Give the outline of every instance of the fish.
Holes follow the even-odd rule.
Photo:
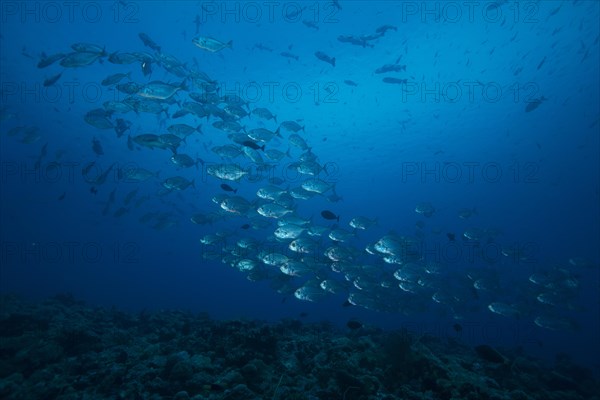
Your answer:
[[[102,155],[104,155],[104,152],[100,141],[94,137],[92,140],[92,148],[95,154],[99,156]]]
[[[268,109],[258,107],[260,108],[255,108],[251,113],[258,116],[258,117],[263,118],[267,120],[271,120],[272,118],[277,124],[277,120],[276,116],[271,113]]]
[[[150,61],[142,61],[140,65],[142,72],[145,77],[151,75],[152,73],[152,62]]]
[[[389,30],[398,31],[398,29],[396,26],[390,25],[383,25],[379,27],[376,30],[377,33],[384,34]]]
[[[353,330],[357,330],[362,328],[363,326],[364,325],[360,322],[356,320],[349,320],[346,325],[349,329]]]
[[[122,52],[124,53],[117,52],[113,52],[115,53],[111,53],[108,57],[108,60],[110,63],[123,65],[127,64],[131,64],[137,62],[139,62],[139,58],[137,55],[130,53]]]
[[[124,201],[124,205],[127,206],[133,199],[137,194],[139,189],[140,188],[136,188],[132,190],[125,196]]]
[[[148,47],[157,52],[161,52],[161,47],[154,42],[148,35],[142,32],[142,33],[137,34],[142,41],[144,45]]]
[[[402,79],[391,77],[386,77],[381,80],[385,83],[394,84],[405,84],[409,81],[406,79]]]
[[[196,188],[194,178],[190,181],[183,177],[179,176],[175,176],[166,179],[162,184],[163,187],[169,190],[175,190],[179,191],[184,190],[191,186],[192,187]]]
[[[204,36],[199,36],[192,39],[193,44],[198,47],[204,50],[211,52],[217,52],[222,50],[228,48],[232,49],[233,41],[231,40],[226,43],[221,42],[213,38]]]
[[[390,72],[397,72],[406,71],[406,65],[388,64],[385,65],[375,70],[375,73],[378,74]]]
[[[125,132],[131,128],[132,123],[129,121],[125,120],[121,118],[117,118],[115,122],[116,122],[116,125],[114,125],[114,129],[117,135],[117,137],[121,137]]]
[[[321,215],[324,219],[331,220],[335,220],[339,222],[339,216],[328,210],[323,210],[322,212],[321,210]]]
[[[110,75],[105,78],[101,81],[101,85],[104,86],[109,86],[114,85],[118,83],[124,78],[132,79],[131,78],[131,72],[126,72],[128,73],[118,73]]]
[[[333,190],[336,184],[330,184],[324,181],[317,178],[312,178],[304,181],[301,185],[302,188],[308,191],[317,193],[322,194],[329,190]]]
[[[45,68],[66,57],[66,54],[62,53],[58,53],[48,56],[47,56],[43,53],[41,58],[37,65],[37,68],[41,68],[39,69]]]
[[[293,59],[297,61],[299,60],[299,56],[296,55],[289,52],[282,52],[279,54],[283,57]]]
[[[183,139],[184,138],[195,132],[202,133],[202,129],[201,131],[202,126],[201,124],[195,127],[190,126],[185,124],[174,124],[167,127],[167,130],[171,133],[176,135]]]
[[[273,52],[273,49],[266,46],[261,43],[258,43],[254,45],[253,49],[255,48],[264,51]]]
[[[92,64],[99,59],[102,55],[101,53],[89,52],[73,52],[75,53],[70,53],[60,60],[60,65],[66,68],[74,68],[91,65]]]
[[[165,100],[171,97],[180,90],[186,90],[185,81],[183,81],[178,85],[173,85],[159,81],[153,81],[143,86],[137,93],[137,95],[146,98],[150,99]]]
[[[111,113],[103,109],[93,109],[85,114],[84,119],[87,123],[99,129],[113,129],[114,125],[109,118]]]
[[[71,47],[75,52],[86,53],[95,53],[101,56],[105,56],[106,54],[105,47],[96,44],[79,42],[71,45]]]
[[[546,60],[546,57],[544,57],[540,62],[537,67],[537,71],[538,70],[542,67]]]
[[[305,127],[301,125],[294,121],[283,121],[277,131],[279,131],[282,127],[289,131],[296,133],[300,131],[300,130],[304,132],[305,132]]]
[[[261,215],[268,218],[280,218],[294,211],[278,204],[274,203],[267,203],[257,208],[257,212]]]
[[[62,72],[59,73],[44,80],[43,85],[43,86],[48,87],[53,85],[61,78],[62,74]]]
[[[318,25],[315,21],[307,20],[302,20],[303,24],[308,27],[317,30],[319,30],[319,26]]]
[[[224,183],[219,186],[225,191],[230,192],[237,193],[237,189],[232,188],[232,187],[227,184]]]
[[[355,229],[364,230],[368,229],[373,226],[378,224],[378,220],[374,219],[372,220],[366,217],[360,216],[351,219],[349,223],[350,226]]]
[[[373,45],[369,44],[367,40],[364,38],[358,38],[353,36],[347,35],[341,35],[337,37],[337,40],[343,43],[349,43],[353,45],[359,46],[364,48],[369,47],[374,47]]]
[[[357,83],[351,80],[344,80],[344,83],[350,86],[357,87],[358,85]]]
[[[121,181],[133,183],[141,182],[149,180],[151,178],[158,178],[160,171],[152,172],[144,168],[140,167],[129,167],[127,168],[122,168],[118,169],[118,179]]]
[[[543,102],[547,100],[548,99],[543,96],[542,97],[535,99],[529,102],[525,108],[525,112],[529,112],[533,111],[539,107]]]
[[[318,51],[314,53],[315,57],[322,61],[323,61],[330,64],[334,67],[335,67],[336,59],[335,57],[331,57],[324,53],[325,52]]]
[[[204,165],[204,161],[202,159],[198,158],[194,159],[188,155],[179,153],[180,154],[174,154],[170,159],[172,163],[180,167],[187,168],[188,168],[195,166],[197,170],[198,168],[198,164]]]
[[[265,145],[263,144],[262,146],[258,145],[255,141],[249,140],[247,140],[242,143],[241,144],[245,147],[247,147],[254,150],[265,150]]]
[[[234,164],[212,164],[207,166],[207,173],[220,179],[226,180],[237,181],[249,173],[238,165]]]

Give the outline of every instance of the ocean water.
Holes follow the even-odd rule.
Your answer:
[[[332,2],[127,2],[1,2],[0,241],[0,291],[38,300],[66,292],[90,304],[132,311],[170,309],[209,313],[215,319],[327,321],[343,328],[351,318],[385,330],[402,328],[443,337],[460,337],[465,343],[524,347],[530,354],[549,359],[564,351],[583,364],[597,368],[600,305],[599,122],[599,3],[592,1],[415,2],[343,0]],[[264,128],[280,134],[258,146],[290,153],[280,161],[255,162],[243,154],[231,160],[219,157],[211,148],[235,143],[229,135],[213,126],[221,114],[174,116],[191,100],[189,92],[221,99],[210,104],[227,117],[225,96],[240,96],[246,112],[266,107],[278,121],[252,114],[236,120],[247,130]],[[301,237],[312,241],[306,256],[288,249],[290,240],[275,241],[278,219],[262,217],[255,209],[271,201],[257,198],[256,191],[273,183],[287,193],[315,177],[298,172],[301,157],[316,156],[318,179],[330,188],[308,199],[286,199],[287,212],[310,221]],[[158,115],[140,110],[107,114],[103,122],[129,121],[130,127],[120,138],[112,126],[101,130],[83,117],[108,101],[122,102],[128,95],[100,82],[111,74],[130,73],[123,80],[141,85],[131,98],[139,100],[150,82],[160,81],[178,88],[175,94],[153,104],[163,108]],[[175,149],[203,162],[187,169],[171,163],[172,150],[128,142],[142,134],[165,134],[176,122],[201,127]],[[56,62],[41,69],[37,64],[47,56],[72,53],[75,42],[97,44],[97,54],[89,65],[73,67]],[[212,201],[214,195],[234,195],[220,188],[225,182],[252,205],[241,214],[228,212]],[[309,271],[295,278],[260,260],[272,252],[303,263]],[[236,181],[221,180],[208,172],[218,162],[239,165],[247,174]],[[382,251],[364,251],[387,235],[400,248],[391,264]],[[310,152],[293,144],[282,121],[297,121]],[[200,35],[231,45],[213,53],[194,45],[192,40]],[[348,252],[337,270],[323,253],[334,245]],[[167,190],[165,179],[180,175],[195,184],[182,190]],[[147,53],[129,64],[111,63],[111,55],[135,52]],[[139,183],[122,175],[141,167],[156,175]],[[360,215],[377,222],[365,230],[354,230],[348,223]],[[318,288],[323,279],[335,280],[340,288],[335,295]],[[345,229],[350,237],[338,244],[327,236],[335,229]],[[235,263],[248,258],[256,264],[254,271],[239,271]],[[301,300],[294,293],[306,286],[316,301]],[[202,226],[189,221],[197,213],[215,220]],[[146,33],[161,49],[145,46],[138,34]],[[200,238],[219,233],[218,243],[202,244]],[[256,241],[249,250],[236,245],[241,238]],[[411,275],[403,282],[393,276],[399,269]],[[316,226],[324,227],[322,237],[307,235]],[[320,215],[325,209],[339,216],[339,222]],[[153,72],[145,75],[141,65],[145,56]],[[434,207],[430,213],[415,212],[419,204]],[[93,150],[93,139],[101,144],[103,155]],[[316,52],[336,59],[324,62]],[[44,81],[61,73],[55,84]],[[504,315],[489,309],[505,307]]]

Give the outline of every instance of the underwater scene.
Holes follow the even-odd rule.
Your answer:
[[[0,399],[348,400],[479,399],[553,400],[600,399],[600,2],[588,0],[472,1],[9,1],[0,4]]]

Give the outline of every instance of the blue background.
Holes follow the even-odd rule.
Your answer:
[[[273,321],[307,312],[306,321],[326,320],[342,325],[351,317],[386,329],[408,326],[417,331],[455,337],[452,314],[434,304],[411,316],[340,307],[345,296],[333,296],[317,303],[303,302],[270,289],[270,281],[250,282],[242,274],[218,261],[203,260],[200,236],[222,230],[234,238],[249,234],[264,242],[272,230],[238,232],[243,220],[235,217],[205,227],[190,223],[192,213],[218,211],[210,197],[221,192],[218,180],[194,169],[178,171],[162,150],[128,150],[125,139],[85,124],[84,113],[122,95],[98,84],[109,74],[131,71],[132,81],[181,81],[155,64],[151,80],[143,76],[138,64],[114,65],[107,61],[65,71],[55,87],[45,88],[42,80],[63,70],[57,63],[43,70],[36,67],[41,53],[69,52],[72,42],[89,42],[106,46],[107,52],[146,51],[137,34],[145,31],[167,53],[201,69],[221,85],[221,94],[236,93],[249,100],[251,109],[265,106],[282,120],[300,120],[311,149],[332,171],[327,177],[343,200],[334,204],[321,197],[299,202],[298,213],[326,226],[319,212],[328,208],[341,216],[341,226],[358,214],[378,219],[380,223],[351,242],[359,250],[390,232],[415,236],[417,221],[424,221],[423,239],[433,249],[447,245],[445,232],[460,234],[470,227],[499,229],[498,246],[527,245],[534,249],[526,261],[496,255],[493,266],[502,283],[495,293],[483,295],[462,318],[464,341],[522,346],[547,358],[563,350],[592,365],[598,352],[599,316],[599,102],[598,3],[593,1],[499,2],[500,18],[480,4],[471,15],[463,3],[420,3],[341,1],[342,11],[327,2],[274,3],[272,16],[263,2],[157,2],[83,3],[72,12],[61,3],[2,3],[1,54],[2,108],[15,116],[1,120],[1,243],[0,290],[39,299],[64,291],[93,304],[131,310],[173,308],[208,312],[215,318],[259,318]],[[509,319],[488,312],[485,301],[522,302],[524,307],[535,307],[535,290],[526,279],[531,273],[558,265],[568,268],[571,257],[586,257],[594,266],[572,269],[581,284],[575,309],[557,311],[578,321],[577,331],[555,332],[535,327],[531,318]],[[114,171],[95,197],[81,175],[81,168],[93,160],[104,171],[111,165],[138,165],[160,173],[160,178],[137,184],[120,181]],[[177,122],[204,125],[204,134],[189,137],[184,152],[214,162],[219,158],[206,150],[227,142],[224,134],[210,127],[211,123],[188,117]],[[121,218],[101,214],[110,192],[116,187],[117,207],[135,187],[152,198]],[[233,48],[210,54],[192,45],[195,15],[201,19],[200,33],[233,43]],[[339,35],[369,35],[384,23],[398,27],[365,48],[337,41]],[[176,174],[195,179],[197,188],[158,197],[161,180]],[[164,132],[164,122],[150,114],[124,116],[133,122],[132,133]],[[156,211],[169,212],[177,225],[161,231],[137,222],[143,214]],[[457,260],[444,260],[449,276],[464,278],[467,269],[489,267],[462,254]],[[41,139],[31,145],[6,134],[13,126],[38,126]],[[381,82],[384,76],[404,77],[419,88],[416,94],[403,94],[401,86]],[[274,173],[294,188],[302,179],[281,165]],[[407,72],[374,74],[383,64],[394,64],[399,57]],[[262,183],[241,181],[239,193],[250,200]],[[427,201],[437,209],[430,219],[413,212],[416,204]],[[316,50],[337,58],[335,68],[315,58]],[[105,155],[96,157],[90,146],[93,136],[101,140]],[[457,210],[476,207],[478,214],[467,220],[458,219]],[[252,117],[245,124],[275,129],[277,124]],[[44,143],[49,146],[40,171],[33,168]],[[546,100],[536,110],[525,112],[526,104],[543,96]],[[484,82],[487,96],[476,85],[469,99],[469,82]],[[305,7],[298,21],[285,16],[299,7]],[[299,56],[298,62],[278,55],[284,50]],[[451,98],[424,93],[423,89],[443,91]],[[47,167],[63,151],[58,170]],[[316,21],[318,30],[305,26],[300,20]],[[274,52],[256,50],[257,42],[271,48]],[[278,139],[280,150],[287,151],[287,139]],[[459,285],[451,289],[468,293],[470,289]],[[281,88],[300,89],[302,93],[284,92]],[[357,87],[345,85],[344,80],[356,81]],[[468,165],[475,165],[471,180]],[[406,173],[416,165],[419,173]],[[188,99],[182,91],[176,98]]]

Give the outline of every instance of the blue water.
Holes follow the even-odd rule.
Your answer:
[[[471,9],[461,2],[369,2],[340,0],[341,11],[330,2],[84,2],[73,8],[61,2],[2,2],[1,54],[2,114],[1,127],[1,248],[0,290],[39,300],[66,291],[91,304],[131,310],[172,308],[208,312],[215,318],[256,318],[274,321],[307,313],[306,321],[326,320],[342,327],[350,317],[387,329],[402,327],[443,336],[457,336],[451,325],[460,321],[465,342],[525,346],[531,353],[549,358],[564,350],[591,366],[599,352],[599,164],[599,3],[592,1],[500,2],[495,8],[484,2]],[[139,34],[144,31],[167,53],[208,75],[220,85],[220,94],[237,94],[250,103],[250,109],[266,107],[281,120],[298,120],[305,130],[302,135],[329,173],[321,177],[334,185],[342,201],[330,202],[323,196],[297,201],[297,214],[329,227],[319,214],[324,208],[340,215],[340,227],[359,214],[378,219],[378,224],[350,241],[367,262],[387,268],[379,258],[367,258],[364,247],[389,233],[421,238],[426,256],[444,265],[447,290],[469,296],[473,290],[466,273],[480,269],[494,272],[500,285],[467,301],[459,316],[430,300],[422,310],[408,315],[341,306],[347,296],[335,294],[315,303],[294,299],[293,291],[281,294],[271,287],[272,278],[251,283],[242,273],[217,260],[203,259],[202,235],[225,230],[233,243],[241,237],[254,237],[267,249],[274,228],[241,231],[246,219],[233,216],[203,227],[189,221],[191,214],[217,212],[212,196],[223,193],[220,180],[206,174],[206,168],[179,170],[169,162],[169,150],[127,149],[126,135],[163,132],[170,123],[202,124],[204,133],[191,135],[181,149],[208,162],[220,162],[209,148],[230,143],[224,133],[210,127],[214,121],[187,116],[177,121],[142,113],[121,116],[134,124],[130,132],[118,139],[113,130],[100,130],[84,122],[83,115],[108,100],[122,100],[126,96],[99,84],[108,74],[131,72],[131,80],[143,84],[153,80],[176,83],[182,80],[154,63],[152,76],[145,77],[138,63],[117,66],[106,59],[81,68],[62,68],[58,62],[42,70],[36,67],[41,54],[69,53],[71,43],[82,42],[100,44],[108,52],[153,51],[143,46]],[[564,268],[579,282],[571,306],[546,307],[536,302],[537,288],[527,280],[533,272]],[[284,178],[283,188],[299,186],[305,178],[286,168],[302,151],[292,147],[292,159],[284,159],[264,180],[235,182],[239,195],[251,200],[270,176]],[[471,226],[499,232],[486,247],[491,262],[470,256],[460,237]],[[135,184],[118,178],[117,169],[129,164],[160,172],[159,178]],[[117,164],[94,196],[80,170],[93,160],[101,172]],[[571,320],[573,329],[551,331],[532,323],[539,310]],[[198,15],[200,33],[234,45],[214,54],[192,45]],[[369,35],[385,23],[397,28],[361,47],[338,41],[338,35]],[[177,174],[195,180],[195,188],[159,196],[163,179]],[[150,199],[120,218],[112,215],[134,188]],[[505,318],[485,308],[494,301],[520,305],[524,312],[521,318]],[[165,212],[176,225],[160,230],[138,221],[147,212]],[[7,133],[16,126],[37,126],[40,138],[31,144]],[[254,117],[242,119],[244,125],[275,130],[278,124]],[[502,256],[499,249],[514,246],[528,250],[526,259]],[[418,203],[429,202],[437,209],[429,219],[413,211]],[[406,71],[376,74],[375,69],[392,64],[406,65]],[[116,188],[116,203],[106,216],[101,214],[111,191]],[[317,50],[336,58],[335,68],[313,56]],[[476,208],[477,214],[462,220],[456,213],[463,208]],[[459,254],[455,256],[446,234],[456,233]],[[64,71],[55,86],[43,87],[43,80]],[[91,141],[99,138],[105,155],[93,154]],[[271,146],[285,152],[289,146],[285,135]],[[384,83],[384,76],[408,80],[405,85]],[[588,259],[586,267],[569,265],[570,258]],[[526,106],[543,98],[538,107],[527,113]],[[279,55],[286,51],[299,56],[298,61]],[[189,102],[184,90],[173,98]],[[302,21],[316,22],[319,30],[306,26]],[[46,143],[48,153],[35,165]],[[332,243],[324,237],[322,251]],[[274,51],[256,49],[259,43]]]

